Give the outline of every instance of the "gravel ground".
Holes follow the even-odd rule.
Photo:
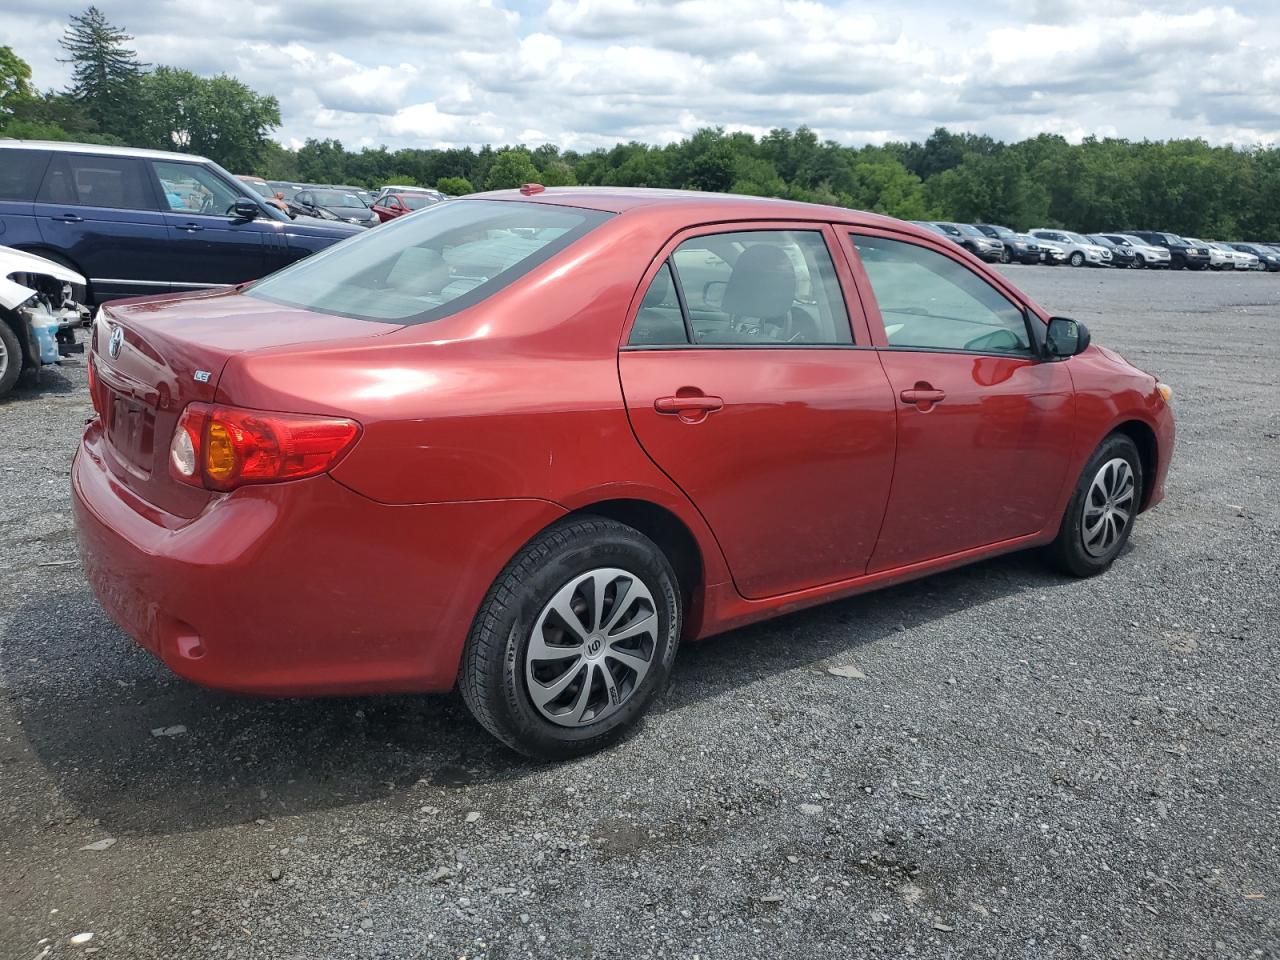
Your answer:
[[[1280,653],[1280,511],[1275,494],[1280,473],[1280,277],[1013,268],[1015,281],[1052,310],[1088,321],[1097,339],[1174,384],[1180,432],[1166,502],[1139,522],[1127,553],[1106,576],[1084,583],[1057,578],[1030,555],[1013,556],[733,633],[681,651],[671,694],[637,734],[611,752],[562,766],[533,766],[488,740],[453,697],[265,701],[209,693],[173,678],[111,625],[91,598],[77,564],[68,505],[67,467],[89,405],[83,367],[56,368],[0,406],[0,718],[0,957],[310,958],[581,957],[1280,957]],[[850,665],[861,674],[835,677],[826,668]]]

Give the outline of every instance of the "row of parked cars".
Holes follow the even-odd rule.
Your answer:
[[[918,225],[941,234],[987,262],[1057,265],[1166,269],[1280,271],[1280,243],[1248,242],[1226,242],[1184,237],[1169,232],[1141,230],[1087,234],[1053,228],[1037,228],[1021,233],[997,224],[968,224],[946,221],[912,221]]]
[[[252,175],[237,175],[237,179],[246,184],[271,204],[294,217],[305,216],[350,223],[369,228],[446,199],[445,194],[432,189],[408,185],[388,185],[375,192],[351,185],[311,184],[266,180]]]

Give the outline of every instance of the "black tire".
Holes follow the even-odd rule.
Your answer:
[[[1069,262],[1072,267],[1080,267],[1084,265],[1085,261],[1085,256],[1081,251],[1077,250],[1070,255]]]
[[[581,515],[552,525],[522,549],[501,572],[482,603],[463,651],[459,682],[463,699],[479,723],[498,739],[524,755],[541,760],[561,760],[590,753],[611,744],[634,726],[667,686],[680,635],[682,609],[676,575],[662,550],[638,530],[605,518]],[[526,656],[534,627],[554,596],[580,576],[601,568],[615,568],[636,577],[652,596],[657,622],[647,671],[636,685],[611,705],[607,694],[603,706],[611,709],[601,719],[576,726],[563,726],[545,717],[531,699],[526,674]],[[586,675],[592,683],[603,675],[588,669]]]
[[[1008,246],[1003,246],[1000,255],[1000,262],[1003,264],[1010,264],[1013,258]]]
[[[1136,269],[1143,269],[1148,267],[1144,257],[1140,254],[1135,254],[1133,265]]]
[[[1106,438],[1086,463],[1062,520],[1057,537],[1047,549],[1048,558],[1057,569],[1071,576],[1083,578],[1103,573],[1110,567],[1127,542],[1140,508],[1145,483],[1140,455],[1135,444],[1127,435],[1116,433]],[[1106,464],[1116,459],[1127,461],[1133,477],[1133,492],[1129,517],[1107,549],[1099,555],[1086,548],[1084,522],[1086,504],[1095,479]]]
[[[0,316],[0,397],[6,396],[13,388],[22,372],[24,361],[22,346],[16,334],[4,318]]]

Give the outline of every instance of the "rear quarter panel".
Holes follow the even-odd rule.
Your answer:
[[[304,350],[268,350],[232,358],[218,383],[221,401],[264,409],[344,415],[360,421],[364,432],[354,449],[331,474],[342,484],[380,503],[403,504],[539,498],[573,509],[610,499],[642,499],[664,506],[682,519],[699,542],[709,582],[727,579],[719,549],[697,511],[639,447],[632,433],[618,380],[617,350],[629,304],[650,261],[672,230],[648,219],[618,217],[514,284],[464,312],[370,341]]]

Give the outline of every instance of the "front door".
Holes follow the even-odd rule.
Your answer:
[[[1065,364],[1040,361],[1026,311],[960,259],[906,238],[856,234],[851,240],[868,287],[868,323],[881,348],[880,357],[892,387],[898,418],[898,451],[891,497],[869,572],[900,567],[1036,533],[1055,519],[1049,515],[1066,477],[1074,419],[1074,388]]]
[[[272,228],[272,221],[246,220],[235,218],[230,212],[234,204],[243,196],[204,165],[177,161],[151,161],[167,210],[164,216],[172,245],[172,280],[174,289],[188,289],[227,284],[236,284],[259,278],[268,272],[268,246],[264,241],[264,232]]]
[[[748,598],[770,597],[861,575],[865,571],[884,512],[893,467],[895,428],[894,400],[875,351],[866,342],[866,328],[856,298],[846,302],[828,244],[835,234],[813,224],[766,228],[746,224],[691,236],[670,245],[651,273],[618,363],[632,429],[646,452],[684,491],[706,519],[725,554],[737,589]]]

